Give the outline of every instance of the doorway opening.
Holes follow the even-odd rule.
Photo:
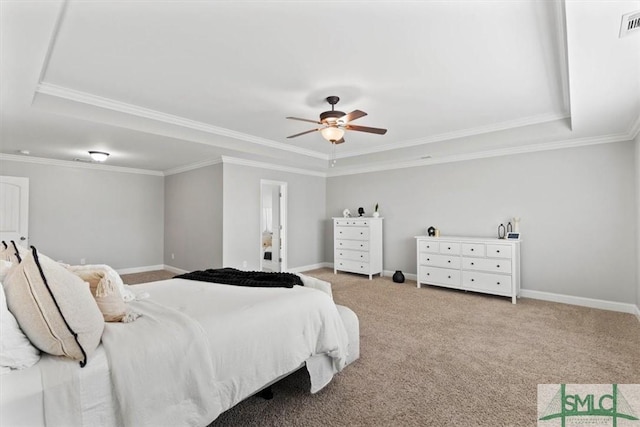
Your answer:
[[[261,180],[260,205],[260,270],[264,271],[279,272],[287,270],[287,223],[286,219],[287,203],[287,183],[278,181]]]

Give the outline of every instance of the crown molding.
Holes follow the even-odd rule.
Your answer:
[[[456,139],[484,134],[543,123],[570,118],[570,114],[566,113],[551,113],[492,124],[484,126],[469,128],[411,140],[400,142],[396,142],[378,146],[373,148],[346,151],[336,155],[336,158],[345,158],[377,153],[402,148],[408,148],[416,146],[448,140]]]
[[[164,172],[160,171],[141,169],[123,167],[107,165],[95,163],[88,163],[63,160],[57,160],[44,158],[0,153],[0,160],[27,163],[67,167],[105,171],[156,176],[164,176]]]
[[[595,137],[581,138],[572,140],[554,141],[545,143],[477,152],[445,156],[427,159],[421,159],[360,167],[353,167],[343,170],[331,170],[327,172],[327,177],[331,177],[360,174],[390,170],[456,162],[503,156],[522,154],[560,149],[573,148],[600,144],[630,141],[628,134],[619,134],[600,137]]]
[[[39,82],[35,92],[42,94],[113,111],[199,131],[240,140],[276,149],[321,159],[328,160],[329,156],[325,154],[291,145],[285,144],[259,137],[234,131],[178,116],[103,97],[92,94],[45,82]]]
[[[223,164],[232,164],[272,170],[312,176],[323,177],[327,177],[326,172],[314,171],[269,163],[243,159],[226,156],[222,156],[222,160]]]
[[[164,175],[167,176],[176,174],[197,169],[205,167],[222,163],[222,157],[217,158],[203,161],[194,163],[179,167],[169,169],[164,171]]]
[[[636,138],[640,133],[640,115],[632,125],[628,133],[628,137],[632,140]]]

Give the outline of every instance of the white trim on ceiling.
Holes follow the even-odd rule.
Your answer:
[[[222,160],[223,164],[232,164],[272,170],[293,173],[297,174],[314,176],[321,177],[325,177],[328,175],[324,172],[318,171],[314,171],[303,169],[257,161],[249,160],[226,156],[222,156]]]
[[[315,151],[281,143],[252,135],[242,133],[154,110],[76,90],[45,82],[41,82],[36,88],[36,92],[46,95],[122,113],[212,134],[228,137],[269,147],[329,161],[329,155]],[[366,149],[346,151],[336,156],[338,158],[344,158],[415,146],[430,143],[488,133],[564,119],[570,116],[565,113],[551,113],[536,116],[523,118],[474,128],[470,128],[402,142],[396,142]]]
[[[5,161],[10,161],[48,165],[68,167],[114,172],[127,173],[157,176],[164,176],[163,172],[159,171],[124,167],[107,165],[95,163],[90,163],[64,160],[60,160],[20,155],[15,155],[0,153],[0,160]]]
[[[637,120],[633,123],[628,133],[629,137],[629,139],[635,139],[638,135],[640,132],[640,116],[638,116]]]
[[[505,130],[569,118],[571,115],[564,113],[551,113],[508,121],[472,128],[464,129],[416,139],[400,142],[395,142],[371,148],[356,150],[348,150],[336,155],[336,158],[345,158],[368,154],[372,154],[402,148],[407,148],[432,143],[456,139]]]
[[[207,160],[169,169],[164,171],[164,175],[167,176],[172,175],[205,167],[213,165],[222,163],[222,158],[218,157],[218,158]]]
[[[245,141],[272,148],[321,159],[328,160],[329,155],[291,145],[286,144],[208,124],[201,122],[119,101],[45,82],[41,82],[36,88],[36,92],[46,95],[101,108],[143,118],[217,135]]]
[[[622,134],[599,137],[594,137],[536,144],[518,147],[514,147],[470,153],[451,155],[426,159],[420,159],[359,167],[353,167],[343,170],[331,170],[327,171],[327,176],[332,177],[375,172],[398,169],[464,161],[503,156],[554,150],[558,149],[573,148],[584,146],[627,141],[631,141],[629,134]]]
[[[556,30],[556,45],[559,49],[558,55],[563,101],[563,105],[566,111],[569,111],[569,119],[571,119],[571,99],[569,73],[568,48],[568,43],[566,17],[566,5],[564,0],[556,1],[556,17],[557,21]]]

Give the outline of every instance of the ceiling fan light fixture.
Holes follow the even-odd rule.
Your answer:
[[[343,137],[345,132],[344,129],[340,128],[336,126],[329,126],[322,129],[321,132],[322,136],[328,141],[332,143],[338,141]]]
[[[92,159],[93,160],[97,162],[103,162],[108,158],[109,154],[109,153],[98,151],[90,151],[88,152]]]

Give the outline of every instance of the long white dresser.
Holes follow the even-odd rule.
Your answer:
[[[334,275],[339,271],[343,271],[368,275],[370,280],[374,274],[382,274],[383,270],[382,233],[382,218],[366,217],[358,217],[354,218],[333,218],[334,228]]]
[[[452,237],[438,237],[416,236],[417,246],[417,287],[421,288],[421,284],[433,285],[511,297],[512,303],[516,304],[516,298],[520,293],[520,241],[490,238]]]

